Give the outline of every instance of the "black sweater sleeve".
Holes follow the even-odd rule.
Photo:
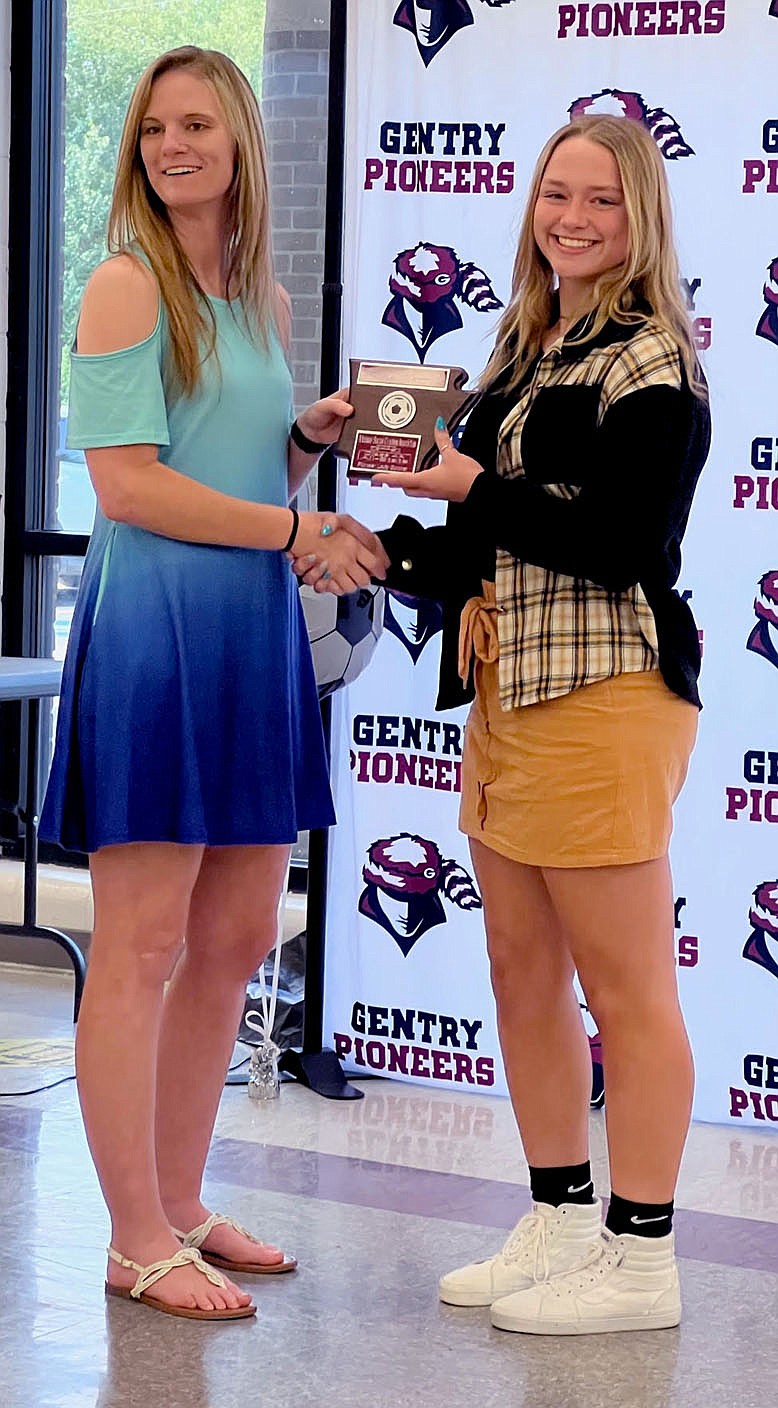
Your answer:
[[[659,385],[624,394],[608,409],[596,434],[593,462],[577,497],[561,499],[527,477],[510,480],[486,472],[477,478],[464,504],[473,535],[527,563],[592,582],[612,591],[625,590],[641,580],[682,536],[699,473],[706,457],[710,439],[710,420],[707,404],[688,389]],[[558,481],[566,479],[564,467],[560,465]]]
[[[464,504],[450,504],[444,525],[426,528],[408,515],[400,515],[390,528],[377,532],[391,561],[385,584],[389,588],[415,596],[441,601],[459,600],[473,580],[477,585],[482,577],[493,576],[494,546],[491,531],[484,537],[473,533],[469,514]],[[483,395],[470,412],[459,447],[461,452],[472,457],[488,471],[496,473],[498,430],[509,406],[500,395]]]
[[[452,588],[452,567],[453,559],[446,525],[426,528],[416,520],[406,515],[399,515],[390,528],[379,530],[377,534],[390,558],[390,565],[384,584],[388,588],[413,596],[435,600],[444,601]]]

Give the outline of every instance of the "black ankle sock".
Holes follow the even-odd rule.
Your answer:
[[[590,1164],[588,1161],[576,1166],[529,1168],[531,1194],[534,1201],[557,1207],[564,1203],[571,1203],[583,1205],[592,1204],[595,1200]]]
[[[674,1203],[654,1204],[624,1199],[612,1192],[605,1227],[615,1235],[627,1234],[644,1237],[655,1238],[666,1236],[672,1231]]]

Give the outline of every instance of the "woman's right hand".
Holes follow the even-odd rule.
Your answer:
[[[389,565],[389,560],[376,534],[347,514],[305,512],[300,514],[299,526],[290,554],[295,572],[306,584],[314,586],[317,591],[330,591],[337,595],[346,594],[368,585],[373,578],[384,579]]]

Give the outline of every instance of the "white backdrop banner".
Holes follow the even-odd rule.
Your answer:
[[[696,1117],[736,1125],[778,1123],[778,202],[778,102],[771,97],[778,54],[778,0],[624,0],[620,3],[561,3],[539,0],[352,0],[348,28],[344,352],[347,356],[466,367],[474,378],[483,367],[506,299],[520,211],[537,153],[551,132],[576,112],[616,112],[644,121],[664,155],[673,195],[684,288],[712,391],[715,442],[695,503],[679,586],[692,600],[703,645],[703,714],[690,776],[677,810],[673,846],[679,979],[697,1062]],[[440,618],[436,606],[388,596],[385,629],[370,669],[334,701],[333,770],[339,824],[331,839],[324,1032],[350,1069],[474,1091],[505,1092],[478,895],[466,841],[456,828],[464,713],[435,712]],[[438,522],[441,510],[362,483],[343,487],[342,506],[374,527],[387,526],[400,511]]]

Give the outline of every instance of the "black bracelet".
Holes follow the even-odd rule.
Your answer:
[[[294,444],[304,452],[313,455],[319,455],[330,448],[329,444],[322,444],[311,440],[305,436],[296,419],[290,429],[290,437]]]
[[[299,512],[290,506],[290,510],[293,516],[292,529],[288,541],[281,550],[288,553],[292,547],[296,538],[299,526]]]

